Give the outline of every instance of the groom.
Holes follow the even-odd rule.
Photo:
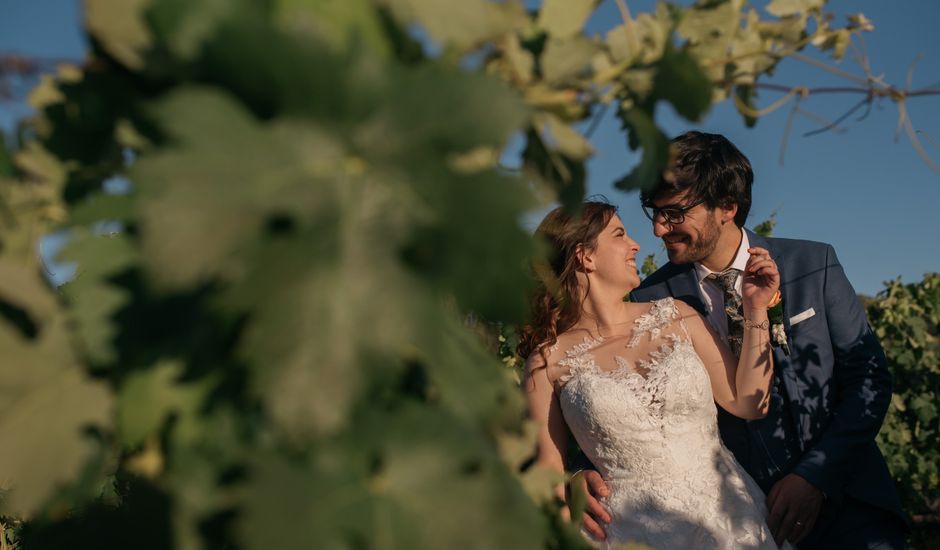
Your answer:
[[[670,262],[646,279],[632,294],[633,301],[649,301],[670,296],[684,301],[704,315],[722,338],[734,338],[741,283],[737,274],[745,265],[749,245],[768,249],[781,270],[781,304],[783,332],[773,352],[775,368],[770,412],[765,419],[745,422],[719,409],[719,427],[724,443],[767,494],[768,524],[779,545],[786,539],[804,548],[904,549],[905,520],[893,482],[875,440],[891,399],[891,381],[884,353],[870,329],[865,314],[830,245],[809,241],[763,238],[743,228],[751,203],[752,170],[748,159],[724,136],[691,131],[672,140],[675,163],[657,187],[640,195],[644,210],[652,221],[654,233],[664,241]],[[584,527],[597,536],[607,517],[594,497],[605,495],[606,487],[598,472],[587,471],[589,505]]]

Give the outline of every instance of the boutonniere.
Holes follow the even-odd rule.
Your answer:
[[[789,356],[790,352],[787,341],[787,337],[784,325],[784,318],[782,294],[778,288],[768,305],[768,319],[771,325],[770,329],[772,342],[775,347],[781,347],[786,355]]]

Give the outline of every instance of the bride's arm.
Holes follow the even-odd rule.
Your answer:
[[[695,349],[705,364],[710,376],[715,401],[728,412],[745,419],[763,418],[769,412],[770,386],[773,368],[767,307],[780,285],[779,271],[769,252],[761,247],[751,247],[748,251],[750,255],[743,274],[742,295],[745,324],[740,358],[735,358],[733,354],[714,332],[704,319],[684,303],[679,313],[690,320],[688,324]]]
[[[553,385],[548,376],[548,370],[545,359],[537,349],[528,359],[525,366],[526,375],[524,384],[528,403],[529,417],[539,426],[537,463],[560,473],[564,473],[567,441],[567,427],[564,421]]]
[[[528,401],[529,417],[539,426],[537,464],[563,474],[566,466],[565,459],[567,455],[568,429],[563,417],[554,385],[548,375],[545,358],[536,350],[527,361],[525,366],[526,378],[524,383]],[[606,496],[608,488],[598,472],[587,469],[577,482],[582,485],[586,494],[586,509],[579,520],[583,528],[597,540],[606,540],[605,528],[600,525],[610,523],[611,519],[610,514],[597,500],[601,495]],[[554,488],[555,495],[566,503],[561,510],[562,517],[566,520],[571,520],[566,491],[564,482]],[[573,476],[571,483],[576,482]]]
[[[741,356],[736,359],[733,353],[701,315],[684,303],[677,302],[680,314],[684,318],[695,349],[705,365],[710,378],[714,398],[717,404],[730,413],[743,419],[757,419],[765,417],[769,409],[769,391],[773,368],[769,330],[757,328],[745,328]],[[745,311],[745,317],[748,321],[759,324],[768,318],[764,311]]]

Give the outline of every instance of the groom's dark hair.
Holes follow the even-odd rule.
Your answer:
[[[724,136],[695,131],[689,131],[671,140],[671,163],[657,185],[653,189],[641,191],[641,201],[646,204],[663,197],[670,197],[688,191],[687,203],[703,200],[709,209],[737,203],[738,209],[734,220],[738,227],[743,227],[751,207],[751,188],[753,181],[753,172],[749,160]]]

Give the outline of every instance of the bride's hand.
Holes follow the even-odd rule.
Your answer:
[[[742,297],[745,310],[750,311],[762,311],[766,309],[780,286],[780,275],[776,264],[766,249],[758,247],[752,247],[748,249],[750,255],[743,274]]]

